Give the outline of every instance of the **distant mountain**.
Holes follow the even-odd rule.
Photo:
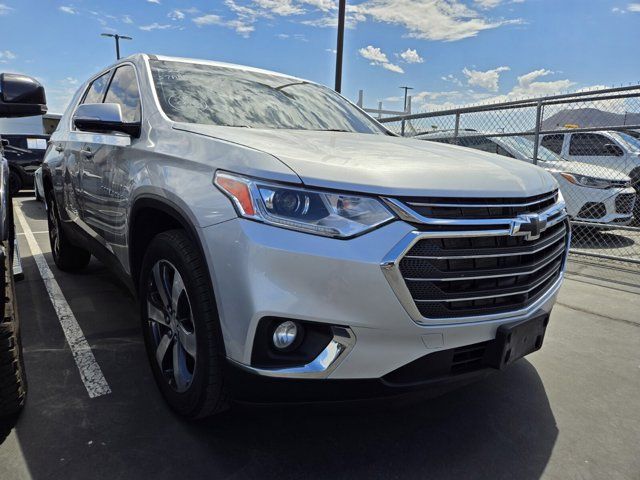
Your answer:
[[[632,113],[620,114],[601,110],[594,108],[583,108],[579,109],[566,109],[559,112],[546,119],[542,123],[542,130],[553,130],[564,127],[567,124],[575,124],[582,128],[633,125],[640,125],[640,113]]]

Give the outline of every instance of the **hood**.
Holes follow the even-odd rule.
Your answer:
[[[538,165],[551,171],[573,173],[607,180],[626,181],[630,181],[630,177],[622,172],[608,168],[582,162],[568,161],[546,162],[540,161]]]
[[[175,129],[199,134],[249,147],[272,155],[292,169],[307,186],[392,196],[451,196],[472,197],[476,196],[513,197],[531,196],[545,193],[557,187],[557,183],[550,174],[538,167],[496,155],[460,147],[384,135],[318,131],[280,130],[266,130],[177,123]]]

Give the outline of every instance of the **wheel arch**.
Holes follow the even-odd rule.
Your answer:
[[[214,292],[206,254],[196,227],[189,214],[177,204],[169,199],[152,195],[145,195],[136,199],[133,203],[129,217],[128,241],[129,261],[129,267],[131,278],[137,294],[139,288],[140,272],[144,255],[149,244],[155,236],[164,231],[178,228],[184,230],[197,247],[200,254],[203,259],[208,272],[208,279],[212,292]]]

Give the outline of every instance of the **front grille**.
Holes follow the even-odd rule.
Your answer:
[[[622,214],[632,214],[636,195],[633,193],[624,193],[618,195],[615,199],[615,204],[616,212]]]
[[[558,198],[558,190],[544,194],[523,198],[446,198],[438,197],[420,198],[410,197],[398,198],[415,212],[425,217],[445,219],[489,219],[512,218],[524,213],[540,213],[556,203]]]
[[[424,318],[452,318],[493,314],[526,308],[542,296],[559,277],[564,260],[568,230],[567,222],[563,221],[544,230],[538,239],[530,241],[523,236],[478,236],[446,238],[424,238],[415,243],[399,263],[400,272],[418,310]]]

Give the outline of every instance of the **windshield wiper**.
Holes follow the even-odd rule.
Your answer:
[[[280,87],[275,87],[272,89],[279,91],[288,87],[296,85],[304,85],[310,83],[306,81],[296,81],[298,82],[293,82],[279,86]]]

